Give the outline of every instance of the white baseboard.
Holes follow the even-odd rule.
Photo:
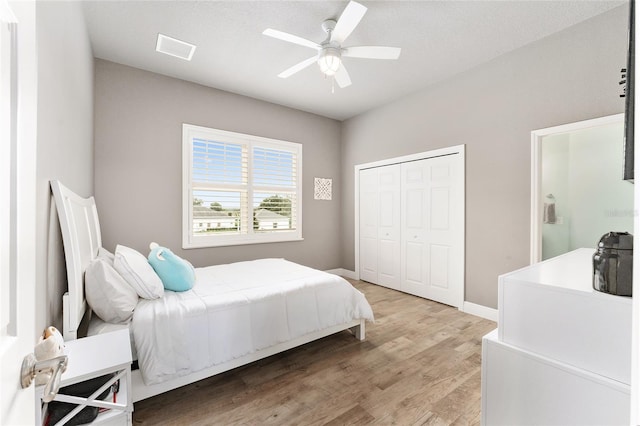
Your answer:
[[[475,304],[470,302],[464,301],[461,310],[463,312],[497,322],[498,320],[498,310],[481,305]],[[326,270],[325,272],[331,273],[337,275],[347,278],[356,280],[357,279],[355,271],[348,270],[343,268],[335,268],[337,269]]]
[[[348,270],[343,268],[338,268],[336,269],[328,270],[324,271],[330,273],[337,275],[339,275],[346,278],[353,279],[357,279],[356,276],[355,271]]]
[[[485,307],[487,306],[480,305],[465,301],[463,305],[461,310],[466,313],[484,318],[493,321],[498,322],[498,310],[493,308]]]

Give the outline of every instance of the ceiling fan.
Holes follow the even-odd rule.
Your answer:
[[[322,29],[327,33],[327,37],[323,42],[317,43],[288,33],[268,28],[262,34],[278,39],[318,50],[317,54],[287,69],[277,76],[281,78],[286,78],[300,71],[317,62],[321,70],[326,76],[333,77],[341,88],[351,85],[351,79],[341,59],[347,57],[373,59],[397,59],[402,49],[397,47],[369,46],[341,47],[343,43],[360,22],[367,10],[366,6],[351,0],[337,21],[330,19],[322,22]]]

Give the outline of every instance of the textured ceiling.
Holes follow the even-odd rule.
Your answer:
[[[319,43],[326,37],[320,26],[324,20],[338,17],[348,1],[237,1],[90,1],[83,4],[93,51],[96,57],[341,120],[351,117],[423,88],[532,42],[626,3],[620,1],[361,1],[369,10],[343,46],[382,45],[402,47],[402,55],[395,61],[344,58],[345,63],[353,83],[350,87],[331,91],[331,79],[326,79],[314,65],[286,79],[276,77],[281,71],[313,55],[314,50],[264,36],[261,31],[272,27]],[[197,45],[193,60],[189,62],[154,52],[158,32]]]

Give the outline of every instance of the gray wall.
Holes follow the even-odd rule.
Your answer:
[[[51,324],[62,330],[62,296],[67,286],[66,271],[59,223],[51,197],[49,179],[57,179],[84,197],[93,194],[93,75],[93,56],[81,8],[80,2],[38,2],[36,8],[38,63],[37,175],[36,250],[37,266],[36,277],[37,311],[36,326],[38,331]]]
[[[147,254],[149,242],[155,241],[170,248],[177,254],[188,259],[197,267],[265,257],[281,257],[320,269],[330,269],[342,266],[339,229],[341,205],[340,152],[340,123],[330,119],[102,60],[96,60],[95,84],[95,194],[102,227],[103,245],[113,251],[117,243],[126,245]],[[201,249],[181,250],[182,180],[181,161],[182,123],[186,123],[295,142],[303,144],[303,241]],[[313,201],[313,177],[333,178],[334,192],[332,201]]]
[[[342,129],[342,181],[343,195],[342,240],[343,268],[354,269],[354,165],[367,162],[459,144],[466,144],[466,270],[465,301],[497,308],[497,275],[528,265],[529,256],[530,182],[530,134],[532,130],[623,112],[624,107],[619,82],[621,69],[626,63],[627,6],[623,6],[503,56],[440,84],[344,122]]]

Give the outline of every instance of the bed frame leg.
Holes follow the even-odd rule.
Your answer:
[[[351,328],[351,331],[358,340],[363,341],[365,340],[365,320],[361,320],[359,325]]]

